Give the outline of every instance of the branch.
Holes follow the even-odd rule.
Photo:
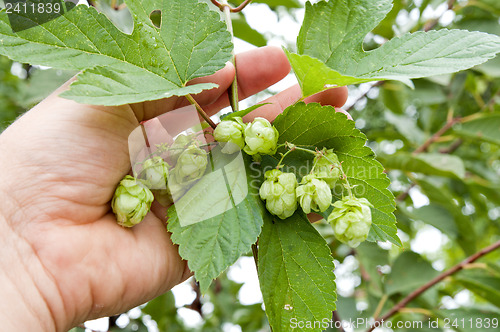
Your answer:
[[[192,288],[195,292],[196,296],[192,303],[191,304],[186,306],[186,307],[199,313],[199,315],[203,318],[202,306],[201,297],[201,293],[199,283],[193,280],[191,284]]]
[[[437,140],[447,131],[452,128],[452,126],[456,124],[457,123],[462,121],[462,118],[458,117],[448,120],[446,123],[443,127],[428,139],[419,147],[413,152],[413,155],[415,155],[426,151],[432,143],[433,143]]]
[[[453,143],[452,143],[449,147],[441,149],[438,151],[442,154],[450,154],[457,150],[461,145],[462,145],[463,141],[462,139],[458,139]]]
[[[218,2],[217,0],[211,0],[212,3],[216,6],[222,11],[224,11],[225,7],[229,8],[230,12],[234,13],[242,11],[252,0],[246,0],[239,6],[235,8],[227,4]]]
[[[242,11],[252,0],[245,0],[241,5],[235,8],[231,9],[231,13],[232,11],[233,13]]]
[[[378,323],[386,320],[391,317],[405,307],[409,303],[424,292],[439,282],[446,278],[463,269],[471,263],[475,262],[476,260],[493,251],[500,248],[500,241],[498,241],[493,244],[468,257],[465,260],[442,273],[425,284],[411,293],[394,306],[392,309],[383,316],[375,321],[372,326],[367,332],[371,332],[378,324]]]
[[[336,322],[335,326],[338,326],[338,329],[336,329],[340,332],[345,332],[345,331],[342,325],[342,321],[337,311],[333,311],[333,318],[334,322]]]
[[[396,197],[396,201],[400,201],[400,202],[405,200],[409,195],[410,190],[417,185],[414,183],[412,183],[405,191],[401,193]]]

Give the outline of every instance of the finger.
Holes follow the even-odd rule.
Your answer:
[[[263,106],[244,117],[245,122],[251,121],[256,117],[264,117],[270,121],[274,120],[276,116],[280,114],[284,109],[298,101],[301,97],[301,91],[299,85],[295,85],[262,102],[271,104]],[[323,105],[328,105],[336,107],[340,107],[344,105],[347,99],[347,87],[341,87],[324,91],[304,99],[306,103],[317,102]]]
[[[261,91],[278,82],[289,74],[291,68],[287,58],[282,49],[273,46],[269,46],[242,53],[236,56],[237,73],[238,81],[238,99],[243,100]],[[226,89],[216,101],[206,107],[205,110],[209,115],[213,115],[223,108],[229,106],[229,97]]]
[[[348,93],[347,87],[343,87],[335,88],[326,90],[313,95],[304,99],[305,103],[316,102],[322,105],[328,105],[336,107],[342,107],[345,103],[347,101]]]
[[[242,100],[258,92],[263,90],[279,81],[287,75],[290,71],[290,65],[284,53],[280,48],[269,46],[242,53],[236,56],[239,94],[239,99]],[[196,101],[203,106],[205,110],[208,114],[213,115],[221,109],[229,105],[229,99],[227,94],[227,90],[230,86],[234,77],[235,72],[232,64],[228,64],[225,68],[210,76],[196,79],[189,83],[203,83],[212,82],[218,84],[218,88],[205,91],[195,96]],[[183,97],[174,97],[171,98],[132,105],[139,119],[142,121],[153,118],[170,110],[188,105],[190,103]]]

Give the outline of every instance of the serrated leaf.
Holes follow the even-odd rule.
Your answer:
[[[495,144],[500,145],[500,114],[490,114],[464,123],[454,128],[454,132],[460,135],[471,138],[483,140]]]
[[[211,155],[212,172],[205,176],[168,210],[168,229],[172,234],[172,241],[179,246],[179,253],[183,259],[187,260],[190,270],[194,272],[195,278],[199,281],[201,291],[205,293],[213,279],[217,277],[242,255],[250,251],[251,245],[255,243],[260,233],[263,222],[269,216],[258,194],[258,186],[253,182],[260,177],[250,165],[250,157],[246,156],[243,164],[242,154],[232,155],[226,155],[217,150],[212,150]]]
[[[401,152],[386,157],[383,161],[384,166],[391,169],[399,169],[408,172],[414,172],[432,175],[436,175],[455,178],[464,178],[465,174],[465,167],[463,162],[458,156],[436,153],[422,153],[415,155],[405,152]]]
[[[311,95],[324,90],[330,87],[342,86],[352,84],[363,83],[373,81],[370,79],[362,80],[358,78],[340,74],[340,73],[332,69],[318,59],[305,55],[301,55],[288,52],[285,48],[285,52],[297,78],[304,97]]]
[[[378,25],[391,9],[391,0],[332,0],[322,1],[315,4],[307,3],[304,22],[297,40],[298,54],[288,54],[292,66],[303,89],[303,95],[307,96],[333,86],[341,86],[350,84],[391,79],[410,84],[410,79],[454,72],[472,67],[493,58],[500,50],[500,37],[483,33],[444,29],[436,31],[409,33],[391,40],[374,50],[365,53],[362,47],[365,36]],[[317,76],[324,79],[323,85],[306,78]],[[326,64],[323,68],[319,63]]]
[[[63,69],[84,70],[71,86],[71,90],[64,92],[62,96],[84,103],[107,105],[118,105],[168,97],[174,95],[195,94],[218,85],[209,83],[187,86],[188,82],[195,78],[209,75],[224,67],[231,56],[232,46],[230,35],[217,13],[210,10],[207,4],[199,3],[195,0],[150,0],[146,1],[130,0],[126,2],[134,20],[134,31],[129,35],[124,33],[114,26],[105,15],[99,13],[92,7],[79,5],[54,19],[31,28],[13,33],[6,11],[0,12],[0,52],[17,61]],[[155,27],[149,16],[153,10],[161,10],[162,24],[160,29]],[[31,20],[34,18],[16,12],[19,20]],[[40,0],[29,0],[36,5]],[[52,4],[60,1],[50,0]]]
[[[306,323],[321,322],[325,319],[330,320],[332,311],[335,310],[336,291],[333,259],[327,244],[323,238],[310,223],[306,216],[302,213],[296,212],[293,216],[285,220],[276,219],[265,221],[259,241],[259,252],[258,267],[259,279],[269,322],[274,332],[293,331],[320,331],[324,330],[317,324],[308,329]]]
[[[382,165],[374,159],[374,154],[372,150],[365,146],[366,136],[354,127],[354,123],[341,113],[337,113],[333,107],[314,104],[297,103],[287,109],[275,119],[274,124],[280,134],[278,145],[287,142],[302,146],[333,149],[338,156],[350,184],[355,186],[354,191],[357,197],[365,197],[373,204],[372,213],[373,224],[369,236],[369,241],[390,241],[397,245],[402,245],[396,234],[396,220],[393,214],[395,209],[394,196],[388,189],[389,181],[383,170]],[[300,178],[308,173],[312,165],[313,155],[297,151],[290,154],[283,160],[289,171],[294,171]],[[334,189],[334,196],[338,199],[342,198],[342,193]],[[275,155],[272,161],[276,164],[281,156]],[[277,152],[284,153],[284,147]]]

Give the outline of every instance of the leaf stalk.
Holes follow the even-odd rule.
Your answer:
[[[202,118],[214,129],[216,128],[216,124],[214,123],[203,109],[190,94],[189,94],[185,96],[186,98],[190,103],[196,107],[196,109]]]
[[[279,164],[277,165],[279,166],[281,162],[287,154],[293,151],[297,150],[307,152],[312,154],[316,156],[320,155],[322,159],[323,158],[324,158],[333,165],[334,165],[339,168],[340,171],[342,175],[342,181],[343,179],[346,183],[344,187],[347,189],[349,197],[354,197],[354,196],[352,192],[352,188],[349,183],[347,176],[343,170],[341,163],[337,165],[336,164],[336,163],[329,158],[320,151],[315,151],[308,149],[299,147],[295,145],[288,143],[286,146],[290,148],[290,152],[289,150],[282,158]]]
[[[232,8],[227,2],[228,1],[224,0],[220,3],[215,0],[211,1],[224,13],[224,17],[227,27],[228,31],[230,32],[233,45],[234,45],[234,33],[232,25],[231,12],[235,12],[236,9],[239,9],[240,12],[250,1],[246,1],[241,5],[237,8]],[[234,48],[233,48],[231,61],[234,67],[235,73],[231,86],[228,90],[228,93],[231,107],[234,113],[239,111],[239,106],[238,85],[236,59]]]

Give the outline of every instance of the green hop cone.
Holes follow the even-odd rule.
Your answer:
[[[261,199],[266,201],[266,207],[268,211],[282,219],[285,219],[291,216],[297,208],[296,190],[297,182],[295,174],[291,173],[284,173],[276,168],[265,173],[266,180],[263,183],[259,191]]]
[[[314,169],[314,175],[319,179],[323,180],[327,183],[330,188],[334,188],[336,182],[341,177],[340,162],[337,156],[332,149],[328,150],[324,149],[322,152],[324,153],[324,156],[315,156],[316,167]]]
[[[149,211],[154,198],[152,192],[138,180],[131,176],[127,175],[121,181],[116,190],[111,204],[112,209],[116,216],[118,224],[125,227],[131,227],[141,222]]]
[[[175,168],[170,172],[174,182],[181,185],[185,183],[189,183],[202,177],[206,170],[208,162],[207,155],[208,155],[206,151],[200,148],[195,144],[191,144],[181,153],[177,160]]]
[[[193,135],[185,135],[181,134],[176,138],[172,144],[169,149],[169,156],[172,163],[176,163],[179,157],[188,145],[190,145],[193,141]]]
[[[362,242],[366,240],[372,223],[372,219],[370,207],[374,207],[366,198],[345,197],[341,200],[337,201],[333,204],[335,208],[329,216],[328,221],[332,226],[336,238],[341,242],[345,243],[351,247],[355,248]]]
[[[143,164],[143,170],[140,177],[143,178],[150,189],[166,189],[166,185],[168,177],[168,165],[159,155],[154,157],[146,160]]]
[[[271,125],[269,121],[260,117],[256,117],[254,121],[246,126],[244,133],[245,141],[246,145],[244,148],[245,152],[250,155],[262,154],[273,155],[276,153],[279,133],[275,127]]]
[[[243,134],[245,127],[241,117],[236,117],[230,120],[224,121],[219,123],[214,131],[214,136],[215,140],[223,144],[222,152],[228,154],[232,154],[238,152],[245,147],[245,140]]]
[[[318,212],[323,212],[327,210],[331,205],[332,197],[331,189],[325,181],[317,179],[314,175],[310,174],[303,177],[300,185],[296,189],[297,200],[305,213],[310,213],[312,210]]]

